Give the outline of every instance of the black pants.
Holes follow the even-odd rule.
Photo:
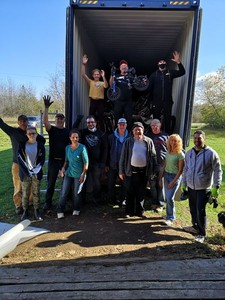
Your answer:
[[[113,202],[114,204],[116,201],[116,193],[115,188],[116,182],[118,178],[118,171],[119,170],[110,168],[108,174],[108,197],[109,201]],[[126,198],[126,185],[125,187],[126,181],[123,180],[122,182],[120,179],[120,187],[119,200],[121,204]]]
[[[104,116],[105,104],[104,100],[96,100],[90,99],[90,102],[89,115],[91,115],[95,116],[97,122],[97,126],[100,130],[104,131]]]
[[[208,201],[207,192],[210,191],[206,189],[202,190],[193,190],[189,188],[188,187],[189,205],[192,221],[192,225],[198,230],[198,234],[202,236],[206,236],[206,205]]]
[[[131,176],[126,176],[126,187],[127,191],[126,208],[125,207],[126,214],[131,215],[135,215],[140,216],[144,211],[144,199],[146,191],[147,181],[146,173],[145,168],[139,170],[133,171]]]
[[[48,182],[47,186],[47,190],[45,198],[46,206],[47,209],[50,209],[52,205],[52,199],[54,194],[55,186],[59,171],[62,167],[64,163],[64,162],[63,158],[62,160],[52,159],[50,158],[48,162],[48,169],[47,180]]]
[[[132,123],[133,105],[132,101],[120,101],[118,100],[114,102],[114,109],[115,124],[117,124],[119,118],[124,117],[127,121],[127,129],[130,130],[131,130]]]

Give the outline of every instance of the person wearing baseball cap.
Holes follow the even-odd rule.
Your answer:
[[[117,123],[117,127],[112,134],[109,135],[108,140],[108,150],[109,148],[108,154],[106,171],[108,172],[108,190],[107,192],[108,196],[108,200],[112,205],[116,205],[118,202],[121,207],[123,203],[126,199],[126,194],[125,181],[120,181],[120,186],[119,197],[118,201],[116,198],[116,194],[117,194],[115,189],[116,185],[116,182],[118,178],[119,166],[119,161],[123,145],[125,141],[129,136],[129,134],[127,128],[127,122],[125,118],[120,118]]]
[[[28,119],[26,115],[23,114],[18,116],[18,121],[23,120],[28,121]]]
[[[150,125],[151,131],[146,134],[148,137],[152,139],[155,146],[155,148],[157,156],[157,160],[159,167],[159,174],[149,179],[151,198],[151,210],[152,210],[158,213],[162,212],[164,205],[165,201],[164,197],[163,188],[164,187],[159,184],[159,177],[160,173],[162,173],[164,166],[164,162],[167,150],[166,143],[168,139],[169,135],[161,130],[161,124],[160,120],[156,119],[152,119],[150,123]]]
[[[13,153],[12,162],[12,175],[14,188],[13,197],[13,201],[15,206],[16,214],[21,215],[22,215],[23,211],[22,204],[22,189],[21,182],[19,176],[18,154],[19,144],[24,143],[28,140],[28,138],[26,134],[26,132],[28,125],[28,119],[26,115],[24,114],[20,114],[17,119],[18,123],[18,128],[12,127],[7,124],[0,117],[0,128],[10,137],[12,145],[12,155]],[[37,141],[43,144],[45,144],[45,138],[42,136],[38,134],[37,137]],[[30,204],[32,204],[32,197],[30,197],[29,202],[30,200]]]
[[[132,93],[132,89],[130,89],[127,83],[127,76],[129,67],[128,66],[128,61],[124,59],[121,59],[119,63],[119,67],[120,73],[116,73],[115,75],[116,79],[116,83],[119,88],[120,88],[121,92],[119,99],[114,102],[114,106],[113,111],[114,109],[114,115],[116,124],[117,124],[119,119],[124,115],[124,117],[127,121],[127,129],[129,130],[131,129],[132,121],[133,105],[132,100],[133,96]],[[111,75],[109,80],[110,86],[112,86],[113,80],[113,76]]]
[[[180,55],[179,51],[173,51],[173,57],[171,60],[177,64],[178,70],[168,68],[166,60],[163,58],[158,61],[158,70],[152,73],[149,79],[149,96],[150,94],[149,100],[153,108],[153,118],[161,119],[163,115],[164,121],[162,125],[162,129],[169,134],[173,133],[173,129],[174,125],[172,125],[172,117],[171,119],[173,101],[172,96],[173,80],[184,75],[185,73],[185,69],[181,62]]]
[[[60,113],[57,113],[55,117],[55,118],[64,119],[65,119],[65,118],[64,114]]]
[[[126,190],[127,194],[126,205],[125,212],[126,210],[126,217],[135,216],[146,218],[144,211],[144,201],[146,190],[148,178],[156,174],[157,170],[157,162],[156,153],[153,141],[151,139],[144,135],[144,125],[140,122],[135,122],[132,126],[132,136],[128,137],[124,143],[121,153],[119,164],[119,176],[121,180],[125,180],[126,184]]]
[[[49,151],[48,164],[47,185],[47,189],[45,197],[45,204],[44,209],[46,212],[50,212],[52,208],[52,201],[54,193],[56,181],[58,176],[59,171],[62,169],[64,163],[65,157],[65,150],[66,146],[70,143],[69,134],[69,129],[64,127],[65,120],[65,116],[61,113],[57,113],[55,116],[55,125],[53,125],[49,122],[48,113],[49,108],[53,103],[55,101],[51,101],[51,96],[47,95],[43,97],[43,99],[45,108],[43,116],[43,121],[45,128],[48,133],[49,139]]]

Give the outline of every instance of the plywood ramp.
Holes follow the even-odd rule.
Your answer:
[[[0,267],[0,299],[212,299],[225,299],[225,258],[219,259],[200,259],[173,261],[139,262],[127,262],[122,263],[110,262],[103,262],[91,264],[75,264],[69,267],[53,267],[55,266],[34,268],[26,267]]]

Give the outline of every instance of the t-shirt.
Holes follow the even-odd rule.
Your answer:
[[[185,155],[184,154],[183,152],[179,152],[181,153],[174,154],[166,153],[166,158],[165,156],[166,162],[166,166],[165,171],[169,173],[176,174],[177,174],[178,170],[178,164],[180,160],[184,160]]]
[[[64,160],[65,158],[65,147],[70,143],[69,136],[69,130],[66,128],[58,128],[55,126],[51,126],[50,130],[48,131],[49,137],[49,158],[59,158]]]
[[[97,81],[91,80],[90,83],[89,96],[90,98],[98,100],[99,99],[104,99],[104,82],[102,81]]]
[[[87,151],[85,146],[81,144],[79,144],[78,148],[74,150],[72,150],[69,144],[66,148],[66,158],[65,160],[69,162],[68,167],[65,174],[68,177],[78,178],[80,177],[82,172],[83,172],[83,166],[86,164],[88,164],[88,156]]]

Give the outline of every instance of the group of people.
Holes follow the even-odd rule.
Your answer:
[[[162,59],[158,61],[158,69],[149,76],[149,88],[147,88],[149,102],[149,106],[151,106],[152,118],[163,119],[163,123],[164,131],[170,134],[173,132],[173,128],[171,116],[172,114],[172,107],[173,103],[172,94],[173,80],[184,75],[185,73],[185,69],[180,59],[180,55],[178,51],[174,51],[172,61],[176,63],[179,69],[169,69],[166,60]],[[88,62],[88,58],[86,54],[82,57],[82,75],[89,87],[89,95],[90,103],[89,114],[94,115],[98,122],[99,128],[104,131],[104,124],[103,120],[104,116],[104,109],[105,105],[104,96],[105,89],[107,89],[109,85],[112,86],[114,78],[112,73],[108,83],[105,77],[105,70],[94,69],[92,72],[93,79],[89,78],[86,72],[86,66]],[[127,127],[130,131],[132,128],[133,100],[133,91],[127,83],[127,78],[129,70],[129,66],[126,60],[122,59],[119,63],[119,72],[115,74],[116,85],[121,91],[119,98],[113,103],[113,111],[115,120],[115,124],[117,124],[118,120],[123,116],[127,119]],[[102,76],[103,81],[99,80]]]
[[[118,202],[122,206],[125,200],[125,217],[129,218],[135,216],[146,218],[144,203],[149,183],[152,209],[160,213],[166,205],[165,225],[171,226],[176,218],[175,195],[180,186],[188,195],[192,226],[183,229],[196,235],[196,241],[204,242],[206,234],[206,207],[209,191],[213,197],[218,197],[222,176],[221,164],[218,154],[205,144],[205,135],[203,131],[195,131],[194,136],[194,147],[185,154],[183,147],[183,143],[180,136],[167,130],[162,130],[162,124],[159,119],[163,110],[165,124],[169,123],[169,117],[172,107],[172,82],[174,78],[184,75],[185,71],[180,61],[179,53],[175,51],[172,58],[178,65],[179,70],[167,70],[166,60],[160,60],[158,64],[159,70],[150,76],[150,87],[152,87],[153,106],[156,117],[151,120],[149,133],[145,134],[145,128],[141,122],[132,122],[132,114],[131,109],[132,93],[121,80],[119,84],[122,92],[120,99],[115,102],[114,108],[116,127],[113,133],[107,134],[101,130],[101,121],[104,105],[104,91],[108,86],[104,70],[93,69],[93,81],[86,74],[87,55],[83,56],[82,65],[82,75],[90,87],[90,113],[86,118],[86,127],[80,130],[76,121],[70,130],[64,127],[66,117],[61,113],[56,113],[54,126],[48,119],[49,108],[53,103],[50,96],[43,96],[45,109],[43,116],[43,122],[49,137],[49,149],[47,183],[44,211],[48,212],[53,209],[53,198],[56,181],[59,175],[64,178],[57,207],[57,219],[63,219],[68,198],[72,196],[73,216],[79,216],[88,191],[92,193],[92,201],[97,204],[102,202],[102,174],[107,174],[107,200],[114,204]],[[0,128],[11,137],[13,153],[13,159],[12,172],[14,188],[13,198],[17,213],[23,220],[29,217],[29,206],[33,203],[35,219],[42,219],[39,211],[40,193],[40,183],[43,174],[42,170],[45,160],[45,139],[37,133],[36,127],[28,127],[28,118],[22,114],[18,118],[18,128],[10,127],[0,117]],[[125,76],[128,69],[128,63],[123,59],[120,63],[120,73]],[[120,192],[118,196],[115,191],[116,182],[120,181]],[[102,75],[103,81],[98,81]],[[158,86],[163,83],[163,89]]]

